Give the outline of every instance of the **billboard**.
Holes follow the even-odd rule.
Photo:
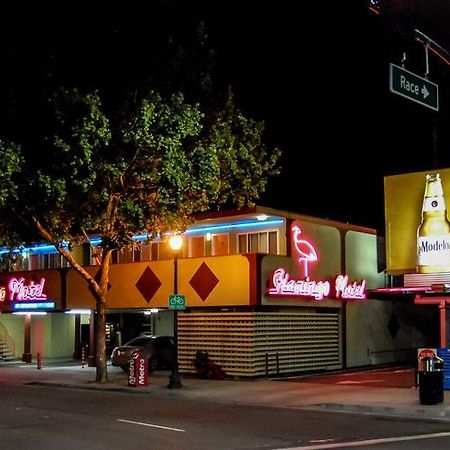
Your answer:
[[[437,273],[450,272],[450,224],[447,213],[447,209],[450,205],[450,168],[388,176],[384,178],[386,243],[386,262],[388,274],[395,275],[411,273]]]

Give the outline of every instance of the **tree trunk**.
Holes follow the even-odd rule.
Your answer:
[[[96,382],[108,382],[107,369],[106,340],[106,303],[109,280],[110,252],[108,249],[103,252],[98,274],[98,290],[93,292],[96,302],[97,321],[96,324]]]
[[[106,298],[98,298],[97,301],[97,310],[96,325],[96,382],[108,382],[107,367],[106,342],[106,332],[105,334],[106,326]]]

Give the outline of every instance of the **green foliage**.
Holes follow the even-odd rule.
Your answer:
[[[17,266],[22,260],[22,254],[18,251],[11,251],[7,253],[4,253],[0,259],[0,272],[9,272],[14,271],[17,267]]]
[[[22,170],[23,158],[20,146],[13,143],[0,141],[0,152],[1,156],[0,161],[0,207],[7,207],[10,202],[18,201],[19,188],[21,183],[20,176]]]
[[[2,213],[11,208],[9,229],[13,228],[18,216],[31,228],[38,220],[52,237],[53,243],[63,240],[74,243],[85,239],[87,232],[102,237],[104,248],[121,248],[131,244],[131,235],[145,230],[151,238],[170,230],[184,230],[195,213],[226,204],[234,204],[238,207],[251,205],[265,188],[268,176],[277,172],[278,150],[273,151],[269,157],[262,139],[264,125],[247,118],[235,108],[231,94],[227,98],[223,110],[211,115],[202,110],[200,105],[187,103],[180,92],[164,98],[156,92],[151,92],[137,104],[129,105],[120,111],[106,112],[98,93],[82,94],[76,90],[58,92],[53,101],[56,114],[55,134],[46,139],[49,149],[46,160],[38,167],[27,165],[17,145],[3,144],[3,150],[8,157],[2,160],[2,172],[0,180],[0,209]],[[18,246],[24,242],[16,235]]]

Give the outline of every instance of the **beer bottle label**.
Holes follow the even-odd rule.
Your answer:
[[[424,198],[423,209],[424,212],[440,211],[444,211],[445,209],[445,205],[444,200],[442,196],[438,197],[428,197]]]
[[[450,235],[436,235],[434,236],[423,236],[418,238],[418,266],[441,266],[450,265]]]

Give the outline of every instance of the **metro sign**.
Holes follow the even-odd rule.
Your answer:
[[[278,267],[271,273],[271,277],[269,281],[269,288],[267,293],[269,296],[311,298],[318,301],[323,300],[325,297],[346,300],[364,300],[366,296],[365,288],[366,284],[366,280],[350,282],[348,276],[340,274],[333,280],[313,280],[309,275],[309,264],[319,262],[319,257],[316,248],[311,242],[300,237],[302,231],[297,225],[293,225],[291,232],[293,246],[297,254],[297,259],[303,278],[294,278],[284,267]]]

